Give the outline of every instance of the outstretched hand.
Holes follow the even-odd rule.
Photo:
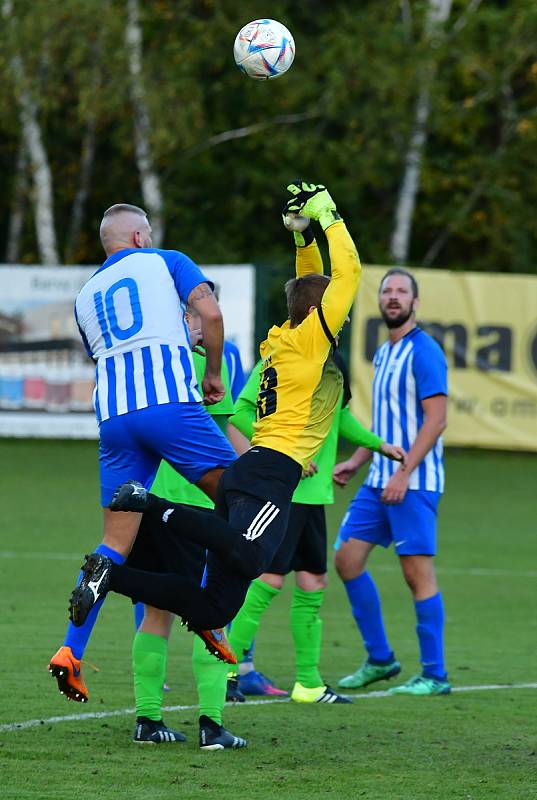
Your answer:
[[[380,449],[380,453],[384,456],[392,460],[401,462],[404,466],[406,459],[406,452],[403,448],[387,443],[382,443]]]

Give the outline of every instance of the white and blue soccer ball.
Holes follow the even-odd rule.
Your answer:
[[[244,26],[237,35],[234,45],[234,55],[235,61],[240,70],[253,79],[262,80],[276,78],[288,71],[293,62],[295,53],[295,46],[293,38],[289,30],[283,24],[271,19],[257,19]]]

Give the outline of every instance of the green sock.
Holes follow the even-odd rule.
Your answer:
[[[222,714],[225,703],[229,665],[218,660],[206,650],[204,643],[198,636],[194,636],[192,659],[192,666],[198,693],[199,705],[199,716],[205,715],[218,724],[222,726]]]
[[[296,680],[307,688],[316,688],[324,685],[319,669],[322,634],[322,621],[318,615],[324,598],[324,591],[306,592],[296,586],[294,589],[290,613],[291,629],[295,647],[296,671]]]
[[[156,721],[162,720],[162,711],[163,687],[166,674],[168,647],[168,639],[153,633],[137,632],[133,640],[132,655],[136,709],[137,717],[143,716]]]
[[[256,634],[262,615],[273,599],[281,591],[257,579],[251,583],[246,596],[244,604],[232,622],[228,638],[231,646],[235,652],[240,662],[248,650]]]

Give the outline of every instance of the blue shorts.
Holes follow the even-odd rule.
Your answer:
[[[116,488],[125,481],[137,480],[150,489],[160,463],[163,458],[189,482],[196,483],[210,470],[219,467],[226,468],[236,459],[236,455],[225,437],[203,405],[195,403],[169,403],[161,405],[155,405],[110,418],[101,423],[99,452],[101,491],[101,502],[104,507],[109,504]]]
[[[421,490],[408,490],[402,503],[395,505],[387,505],[380,501],[382,490],[363,485],[351,503],[342,523],[334,546],[336,550],[352,537],[387,548],[393,542],[397,555],[436,555],[437,509],[441,494],[437,492]]]

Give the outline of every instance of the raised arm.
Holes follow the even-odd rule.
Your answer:
[[[295,181],[287,187],[293,196],[285,208],[284,222],[289,229],[296,230],[288,225],[287,220],[296,220],[310,218],[318,221],[326,234],[329,246],[332,277],[323,297],[321,306],[325,320],[332,335],[336,337],[346,319],[355,297],[360,282],[361,266],[355,245],[343,221],[337,211],[334,201],[324,186]],[[311,245],[307,245],[303,250],[308,250]]]
[[[201,283],[192,290],[188,297],[188,304],[193,307],[201,319],[202,336],[206,357],[206,363],[205,376],[202,383],[204,402],[210,405],[219,401],[224,397],[225,391],[221,378],[221,368],[223,345],[223,323],[221,311],[211,288],[207,283]]]
[[[298,213],[288,210],[289,203],[287,203],[283,210],[283,220],[285,228],[293,233],[296,247],[296,257],[295,261],[296,271],[296,277],[298,278],[311,274],[323,274],[324,270],[322,258],[311,225],[310,218]]]

